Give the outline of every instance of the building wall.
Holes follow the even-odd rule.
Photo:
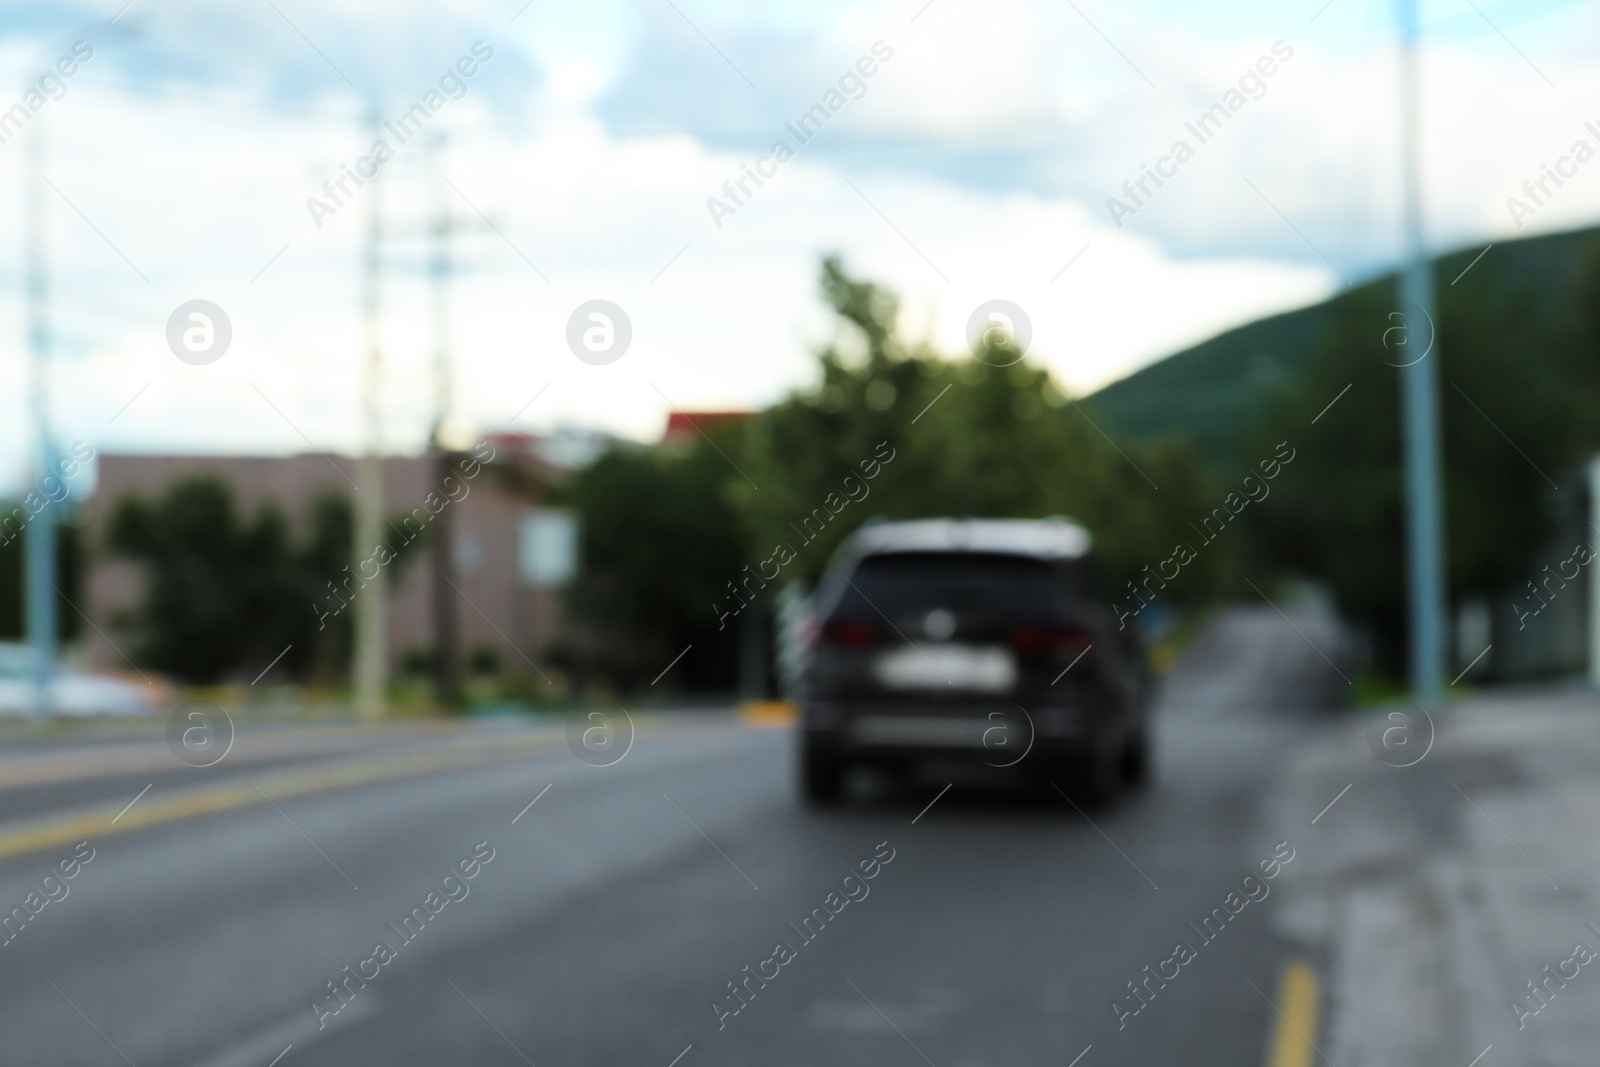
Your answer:
[[[326,493],[341,493],[353,499],[360,466],[354,458],[311,454],[284,457],[100,455],[96,493],[86,506],[86,604],[79,605],[94,625],[86,631],[87,657],[93,668],[126,669],[127,663],[116,647],[125,641],[114,620],[140,602],[145,578],[139,565],[110,557],[104,547],[105,524],[114,505],[127,494],[157,498],[176,482],[199,475],[215,476],[231,486],[237,507],[247,516],[268,502],[280,508],[299,537],[304,534],[313,500]],[[560,623],[557,599],[550,591],[533,589],[519,577],[517,558],[519,523],[534,510],[527,498],[507,490],[487,463],[467,484],[467,495],[447,506],[453,525],[457,630],[463,655],[481,645],[496,649],[502,669],[533,674],[525,656],[539,662],[538,648],[553,638]],[[396,584],[390,576],[387,641],[392,668],[407,648],[432,646],[433,553],[426,549],[406,561]],[[397,519],[423,504],[431,491],[445,497],[431,458],[392,457],[382,460],[384,513]],[[329,600],[306,610],[322,611],[337,601]]]

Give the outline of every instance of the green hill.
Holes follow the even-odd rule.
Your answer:
[[[1245,564],[1257,572],[1313,578],[1332,591],[1342,613],[1367,635],[1374,672],[1398,677],[1405,661],[1405,487],[1402,472],[1399,353],[1387,341],[1400,307],[1393,274],[1370,280],[1323,303],[1242,326],[1154,364],[1088,398],[1104,427],[1133,441],[1164,437],[1191,442],[1217,481],[1213,494],[1239,487],[1276,442],[1292,442],[1294,471],[1271,485],[1272,505],[1239,512]],[[1600,446],[1600,230],[1590,229],[1496,244],[1474,265],[1482,246],[1451,253],[1436,261],[1438,349],[1430,358],[1437,378],[1448,593],[1451,604],[1489,603],[1496,677],[1518,677],[1557,663],[1526,653],[1557,640],[1549,633],[1523,635],[1522,618],[1544,603],[1532,598],[1536,579],[1587,539],[1581,470]]]
[[[1163,359],[1106,387],[1087,399],[1106,428],[1140,440],[1182,435],[1193,440],[1212,468],[1234,461],[1240,444],[1257,424],[1264,392],[1293,378],[1328,337],[1341,305],[1365,295],[1395,293],[1395,275],[1389,273],[1316,305],[1266,318],[1229,331]],[[1480,246],[1446,255],[1435,261],[1440,316],[1449,316],[1459,301],[1482,299],[1483,289],[1470,283],[1498,284],[1497,279],[1513,279],[1520,290],[1565,294],[1579,269],[1585,249],[1600,239],[1600,227],[1496,244],[1456,287],[1451,284],[1482,250]]]

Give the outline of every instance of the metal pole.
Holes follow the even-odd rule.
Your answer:
[[[56,532],[57,508],[45,491],[44,479],[54,473],[55,459],[49,420],[47,284],[46,280],[45,151],[42,119],[28,136],[26,198],[28,333],[31,355],[31,401],[36,427],[37,474],[32,495],[44,502],[26,527],[24,545],[26,633],[33,652],[34,713],[40,720],[51,716],[58,632],[57,593],[53,584],[56,573]]]
[[[450,323],[448,297],[451,267],[449,252],[451,219],[444,187],[443,156],[444,136],[436,133],[427,143],[429,179],[437,197],[435,218],[431,228],[432,248],[429,267],[434,355],[434,385],[436,408],[430,443],[435,462],[436,492],[445,493],[444,479],[450,476],[451,452],[446,439],[446,424],[452,408],[453,382],[450,354]],[[433,592],[436,698],[443,708],[453,708],[460,700],[459,637],[456,608],[457,591],[452,587],[454,518],[451,507],[444,507],[433,521]]]
[[[1407,364],[1401,369],[1406,491],[1410,636],[1410,675],[1415,698],[1427,708],[1442,703],[1445,673],[1446,621],[1441,465],[1435,368],[1438,357],[1432,262],[1425,248],[1418,141],[1420,126],[1417,60],[1419,31],[1418,0],[1397,0],[1400,25],[1401,150],[1403,173],[1403,195],[1408,264],[1400,285],[1403,312],[1407,315]],[[1412,347],[1420,342],[1427,355],[1419,358]]]
[[[363,262],[363,294],[364,352],[362,379],[363,401],[363,449],[358,478],[361,489],[356,495],[352,569],[365,584],[356,601],[354,623],[354,677],[357,711],[362,718],[379,718],[384,714],[387,674],[387,618],[386,571],[378,564],[375,577],[368,578],[363,563],[370,561],[380,542],[384,541],[384,491],[381,452],[381,402],[382,360],[380,306],[380,265],[381,234],[380,169],[368,179],[365,244]],[[368,123],[374,143],[379,137],[378,116],[375,107]]]

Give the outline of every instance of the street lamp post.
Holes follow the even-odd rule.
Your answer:
[[[1408,318],[1406,362],[1401,371],[1407,529],[1410,642],[1410,676],[1415,698],[1425,707],[1437,706],[1443,699],[1446,645],[1446,616],[1441,462],[1436,379],[1437,339],[1432,262],[1425,248],[1418,144],[1420,125],[1418,98],[1417,48],[1419,33],[1418,0],[1397,0],[1400,29],[1400,101],[1403,202],[1408,263],[1400,283],[1400,298],[1406,315],[1420,314],[1420,320]],[[1414,346],[1424,340],[1422,356],[1413,355]]]

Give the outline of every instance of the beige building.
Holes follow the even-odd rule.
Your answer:
[[[409,513],[425,516],[445,498],[451,526],[457,643],[464,661],[475,649],[494,648],[501,670],[531,673],[560,626],[558,590],[550,587],[548,533],[552,515],[537,506],[554,470],[536,455],[538,440],[521,435],[491,435],[476,453],[491,459],[447,493],[432,458],[395,456],[382,461],[384,514],[397,519]],[[313,501],[329,493],[353,494],[360,467],[356,458],[307,454],[282,457],[128,455],[100,455],[96,489],[86,509],[87,550],[84,611],[93,624],[85,633],[89,666],[104,669],[127,669],[114,620],[141,601],[144,577],[138,564],[110,556],[103,548],[106,520],[118,501],[130,494],[154,500],[175,483],[196,476],[214,476],[232,487],[236,508],[246,516],[268,502],[279,507],[296,533],[303,535]],[[399,568],[399,582],[390,581],[386,640],[392,673],[408,650],[430,650],[433,645],[433,552],[425,550]]]

